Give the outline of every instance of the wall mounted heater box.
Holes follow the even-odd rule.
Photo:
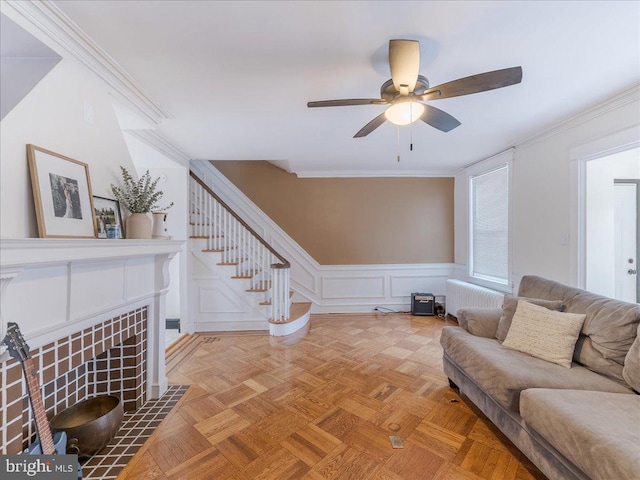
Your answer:
[[[411,314],[416,315],[435,316],[435,296],[431,293],[411,293]]]

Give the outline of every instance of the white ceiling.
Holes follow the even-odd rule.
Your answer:
[[[286,160],[295,172],[340,174],[375,172],[391,174],[446,173],[500,151],[558,122],[640,83],[640,2],[634,1],[494,1],[412,1],[253,1],[71,1],[54,3],[107,52],[173,117],[158,125],[158,134],[194,159],[239,160]],[[463,125],[446,134],[421,123],[399,129],[401,161],[397,163],[397,128],[388,122],[363,139],[352,139],[353,134],[385,108],[374,105],[308,109],[307,101],[379,96],[380,85],[390,77],[387,61],[388,40],[395,38],[418,39],[421,44],[421,70],[432,86],[477,73],[521,65],[524,71],[522,84],[473,95],[433,101],[433,105],[455,116]],[[408,151],[411,131],[415,150]]]

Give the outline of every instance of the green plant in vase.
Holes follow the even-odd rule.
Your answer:
[[[126,222],[126,235],[128,239],[147,239],[152,237],[152,222],[147,213],[161,210],[165,211],[173,206],[173,202],[162,208],[158,205],[158,201],[163,197],[164,193],[156,187],[160,178],[152,179],[149,170],[137,180],[131,175],[125,167],[120,166],[122,177],[122,186],[111,184],[111,190],[113,194],[123,207],[131,213]]]

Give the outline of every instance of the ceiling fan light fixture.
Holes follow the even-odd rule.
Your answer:
[[[425,109],[424,105],[418,102],[401,102],[390,106],[386,109],[385,114],[386,118],[392,123],[399,126],[402,126],[410,124],[418,120],[423,113]]]

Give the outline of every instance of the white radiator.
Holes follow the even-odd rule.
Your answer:
[[[459,280],[451,279],[446,281],[446,309],[448,314],[456,316],[459,308],[474,307],[501,308],[504,297],[504,293],[500,292]]]

